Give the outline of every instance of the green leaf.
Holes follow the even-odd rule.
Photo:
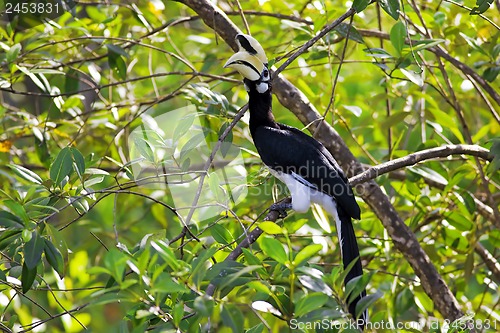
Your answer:
[[[180,323],[184,314],[184,304],[183,302],[179,302],[174,305],[172,313],[173,321],[173,322],[175,326],[179,326]]]
[[[366,289],[366,287],[370,281],[375,272],[376,271],[371,271],[370,273],[361,275],[354,278],[348,281],[345,288],[345,293],[349,298],[349,303],[351,303],[356,297],[360,295],[362,291]]]
[[[217,202],[224,202],[225,200],[225,192],[221,184],[223,184],[223,181],[221,181],[217,172],[213,172],[209,174],[208,179],[208,184],[211,192],[213,196]]]
[[[500,44],[497,44],[492,48],[491,53],[491,57],[492,59],[496,59],[500,54]]]
[[[390,32],[390,40],[392,44],[396,50],[399,55],[401,55],[403,48],[405,44],[406,34],[406,28],[403,22],[399,21],[398,21],[392,28]]]
[[[443,43],[446,41],[443,39],[430,39],[428,40],[422,40],[415,43],[412,50],[415,52],[416,52],[430,48]]]
[[[6,59],[8,63],[14,62],[17,58],[22,48],[21,44],[19,43],[17,43],[12,46],[9,49],[6,53]]]
[[[156,160],[154,152],[153,147],[149,141],[145,138],[139,137],[135,137],[134,139],[134,143],[136,148],[141,156],[145,158],[148,162],[155,163]]]
[[[370,294],[362,298],[356,305],[355,313],[358,318],[360,317],[358,316],[371,306],[379,299],[383,296],[383,293],[377,290],[374,294]]]
[[[111,49],[108,46],[108,63],[111,69],[112,68],[116,73],[120,79],[125,80],[126,80],[126,68],[127,68],[126,64],[124,60],[120,54],[116,53]]]
[[[193,303],[194,309],[204,317],[209,317],[212,315],[215,304],[213,299],[207,295],[205,294],[200,296],[196,297]]]
[[[64,276],[64,261],[63,257],[61,253],[54,245],[50,240],[46,239],[44,239],[44,250],[47,261],[54,269],[58,274],[61,278],[65,277]]]
[[[263,332],[265,327],[263,323],[260,323],[244,332],[247,333],[261,333]]]
[[[225,327],[231,328],[232,332],[240,332],[244,326],[244,318],[239,308],[231,304],[225,303],[220,314],[222,320]]]
[[[13,164],[8,164],[7,167],[8,167],[14,171],[14,173],[23,179],[29,182],[36,184],[42,184],[42,180],[37,174],[30,170],[26,168],[19,165]]]
[[[370,4],[371,0],[354,0],[352,5],[352,9],[353,7],[357,13],[359,13],[361,12]]]
[[[263,265],[259,265],[255,266],[248,266],[237,269],[233,272],[229,271],[224,271],[228,275],[221,281],[220,286],[221,289],[228,288],[233,289],[234,287],[248,283],[252,272],[261,269]],[[237,267],[234,265],[233,270]]]
[[[470,37],[464,33],[460,32],[459,34],[466,42],[470,47],[482,54],[486,56],[489,56],[488,52],[481,46],[477,39]]]
[[[29,270],[35,268],[40,263],[42,254],[44,249],[44,241],[42,237],[35,231],[33,231],[31,239],[24,245],[24,262]]]
[[[200,146],[200,144],[205,143],[205,137],[204,133],[198,133],[190,138],[186,143],[182,146],[180,154],[180,160],[184,159],[185,155],[191,153],[192,151]],[[195,154],[199,154],[198,150],[193,151]]]
[[[175,271],[177,271],[181,267],[179,262],[170,248],[164,241],[160,240],[158,241],[153,241],[151,242],[151,246],[156,250],[169,266]]]
[[[245,260],[248,265],[258,266],[262,266],[262,263],[260,259],[249,250],[244,248],[242,248],[242,250]],[[269,276],[268,272],[262,267],[261,268],[256,271],[258,272],[260,276],[267,277]]]
[[[495,138],[495,139],[490,140],[492,143],[490,150],[490,154],[493,156],[493,160],[491,162],[489,167],[488,168],[489,172],[494,173],[500,169],[500,139]]]
[[[47,233],[47,234],[50,238],[52,244],[56,247],[63,257],[64,262],[68,262],[68,248],[65,240],[61,232],[55,227],[49,223],[45,223],[45,229]]]
[[[406,287],[397,295],[395,305],[397,310],[398,308],[398,313],[402,313],[401,314],[405,313],[415,304],[414,299],[415,298],[412,292],[409,288]]]
[[[73,163],[71,150],[70,147],[65,147],[59,152],[51,166],[49,171],[50,177],[56,185],[60,185],[64,178],[71,175],[72,169],[72,163]]]
[[[340,35],[343,37],[347,37],[348,33],[349,35],[349,39],[361,44],[365,44],[364,40],[362,36],[355,27],[346,23],[340,23],[334,30]]]
[[[434,13],[433,17],[436,24],[441,27],[445,22],[447,17],[445,13],[443,12],[439,12]]]
[[[399,16],[399,12],[400,6],[399,1],[401,0],[379,0],[379,3],[383,10],[393,18],[393,19],[398,20]]]
[[[471,252],[467,254],[464,266],[464,276],[466,281],[468,281],[472,275],[472,274],[474,267],[474,252]]]
[[[115,248],[113,248],[105,254],[104,259],[104,266],[111,272],[111,276],[115,281],[119,283],[123,282],[125,267],[126,269],[126,263],[127,259],[126,255]]]
[[[258,227],[266,233],[269,234],[282,234],[283,232],[282,228],[280,226],[273,222],[269,221],[267,221],[259,223]]]
[[[359,106],[353,105],[342,105],[345,109],[349,111],[357,117],[359,118],[362,114],[362,110]]]
[[[322,280],[319,278],[307,275],[300,275],[298,279],[299,279],[300,283],[306,288],[310,290],[323,293],[329,296],[331,296],[333,293],[332,289]]]
[[[494,67],[490,67],[486,69],[483,73],[483,78],[490,82],[494,82],[499,74],[500,74],[500,66],[496,66]]]
[[[478,15],[483,13],[487,11],[490,7],[493,2],[493,0],[477,0],[476,2],[476,6],[471,10],[470,15]]]
[[[72,207],[81,215],[89,211],[90,208],[86,198],[85,197],[75,196],[71,196],[67,199],[71,204]]]
[[[372,56],[372,57],[385,59],[386,58],[395,58],[389,52],[384,49],[380,48],[367,48],[363,50],[368,56]]]
[[[105,45],[109,52],[111,52],[117,55],[124,56],[125,58],[129,58],[129,56],[123,48],[119,46],[111,44],[107,44]]]
[[[42,80],[29,69],[23,66],[17,65],[15,65],[20,71],[29,77],[38,88],[47,93],[50,93],[50,87],[46,86],[44,82],[48,82],[46,79]],[[44,78],[43,74],[39,74],[40,77]]]
[[[190,291],[186,286],[180,284],[173,280],[169,274],[165,273],[162,273],[154,283],[151,292],[156,293],[160,292],[161,293],[171,294],[172,293],[185,293]]]
[[[426,178],[428,178],[434,181],[435,182],[445,185],[447,185],[448,182],[446,178],[445,178],[436,171],[427,167],[422,166],[418,165],[420,166],[412,166],[407,168],[407,171],[411,173],[417,174]]]
[[[30,219],[26,211],[24,206],[19,203],[19,202],[12,200],[8,199],[10,200],[4,200],[3,203],[7,208],[24,222],[25,226],[26,224],[27,226],[30,221]]]
[[[269,288],[269,287],[260,281],[250,281],[246,286],[258,292],[260,292],[270,296],[274,294],[272,292]]]
[[[343,269],[340,274],[335,275],[335,278],[334,283],[337,285],[342,285],[344,282],[347,276],[351,271],[358,260],[362,260],[358,257],[353,260],[344,268]],[[347,290],[347,285],[345,291],[347,295],[352,290]],[[332,272],[332,276],[334,274],[333,270]]]
[[[24,226],[22,222],[18,217],[7,211],[0,211],[0,227],[7,228],[21,229],[25,227]]]
[[[491,244],[496,248],[500,248],[500,230],[496,229],[489,231],[488,235],[488,239]]]
[[[459,193],[457,192],[453,192],[456,198],[455,203],[460,206],[460,209],[464,216],[469,215],[467,216],[472,216],[477,210],[476,205],[474,199],[471,195],[470,193],[465,191],[466,192]],[[462,209],[462,205],[466,209],[464,210]]]
[[[212,236],[218,243],[226,245],[232,242],[233,242],[234,238],[231,234],[226,228],[219,224],[214,224],[210,229],[211,234]]]
[[[35,280],[37,272],[37,270],[36,266],[33,268],[28,268],[26,264],[26,262],[24,262],[22,268],[21,280],[22,288],[23,293],[27,293],[29,291]]]
[[[11,245],[16,243],[16,242],[22,234],[22,230],[20,229],[17,229],[13,230],[3,230],[0,234],[0,251],[4,250],[6,248]]]
[[[227,154],[232,146],[233,138],[233,132],[229,131],[225,138],[223,143],[220,148],[222,156],[226,158]],[[218,134],[219,138],[220,138],[226,129],[230,126],[230,122],[225,122],[221,127]]]
[[[78,174],[80,178],[82,177],[85,172],[85,161],[83,156],[77,148],[72,147],[70,150],[72,154],[73,159],[76,167],[76,170],[75,170]]]
[[[303,262],[307,260],[317,254],[323,247],[322,245],[318,244],[314,244],[304,247],[306,248],[301,249],[299,253],[295,256],[294,263],[295,266],[298,266]]]
[[[468,218],[457,212],[454,211],[452,212],[446,216],[446,220],[453,226],[459,230],[462,231],[471,231],[474,225],[472,220]]]
[[[195,117],[196,115],[192,113],[190,113],[180,119],[176,126],[174,131],[173,138],[174,141],[178,141],[182,136],[189,132],[190,129],[194,122]]]
[[[312,293],[303,297],[299,299],[295,306],[295,311],[294,309],[295,316],[300,317],[312,311],[321,308],[328,300],[330,297],[322,293],[316,292],[317,293]]]
[[[288,261],[288,257],[284,249],[282,244],[277,240],[273,238],[267,237],[263,237],[265,238],[261,238],[260,246],[263,252],[269,257],[273,259],[282,264],[284,264]]]
[[[64,93],[75,93],[78,91],[79,87],[79,73],[78,71],[71,68],[70,68],[66,74],[65,77]]]
[[[209,266],[209,262],[211,257],[218,251],[217,247],[213,246],[196,254],[198,255],[194,258],[191,264],[191,277],[196,286],[200,287],[199,286],[205,276],[207,270]]]

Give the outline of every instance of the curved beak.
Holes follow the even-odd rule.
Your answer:
[[[258,57],[251,54],[246,51],[240,51],[230,57],[224,66],[224,68],[230,67],[235,69],[243,76],[247,79],[253,81],[258,81],[265,66],[264,64]]]

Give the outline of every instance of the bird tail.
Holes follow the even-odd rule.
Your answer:
[[[359,250],[353,226],[351,217],[338,206],[337,212],[340,222],[340,235],[342,239],[340,239],[342,258],[344,269],[348,267],[350,263],[356,260],[354,265],[345,278],[344,283],[347,284],[351,280],[356,277],[363,275],[363,271],[360,257],[359,256]],[[354,318],[357,319],[355,310],[357,304],[361,299],[362,297],[366,296],[366,292],[364,289],[349,305],[349,311]],[[361,320],[359,327],[362,331],[368,319],[368,314],[366,310],[359,316]]]

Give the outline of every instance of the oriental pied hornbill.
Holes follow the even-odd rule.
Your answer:
[[[348,266],[352,261],[357,261],[345,279],[345,283],[363,273],[359,255],[359,250],[351,219],[360,219],[360,209],[355,199],[348,181],[340,167],[330,152],[319,142],[298,129],[276,122],[272,112],[271,75],[268,66],[267,58],[261,45],[250,35],[238,34],[235,39],[240,49],[223,66],[236,69],[244,78],[244,84],[249,96],[250,125],[250,132],[258,152],[263,162],[270,170],[272,174],[285,183],[291,194],[292,199],[291,204],[274,204],[271,209],[283,212],[287,209],[292,209],[298,212],[305,212],[309,209],[311,202],[319,204],[335,219],[341,250],[344,267]],[[361,297],[365,296],[365,290],[349,306],[349,312],[355,317],[355,307]],[[368,315],[365,311],[360,317],[365,323]]]

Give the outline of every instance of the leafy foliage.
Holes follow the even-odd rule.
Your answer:
[[[307,332],[306,324],[327,319],[337,323],[348,323],[347,305],[366,285],[368,294],[358,305],[358,313],[369,307],[372,322],[438,322],[442,328],[443,320],[402,255],[393,250],[391,240],[370,208],[362,202],[362,220],[355,222],[366,276],[343,286],[346,271],[341,268],[338,241],[323,211],[315,208],[308,214],[294,214],[277,222],[261,222],[262,215],[273,200],[287,195],[282,185],[268,176],[251,142],[245,117],[219,142],[247,97],[239,78],[221,68],[232,52],[193,12],[180,2],[154,0],[131,3],[80,2],[69,12],[26,30],[13,23],[1,27],[0,190],[0,329],[8,331],[71,332],[85,331],[160,332],[175,330],[183,331],[250,332],[279,331],[297,323]],[[362,163],[376,164],[426,148],[449,144],[477,144],[491,149],[492,163],[464,156],[432,160],[376,179],[412,230],[463,308],[471,313],[454,323],[457,328],[473,319],[488,332],[494,332],[495,318],[500,318],[497,280],[480,249],[487,250],[498,264],[499,233],[497,220],[500,157],[499,146],[499,105],[484,87],[485,83],[498,93],[500,67],[499,22],[491,1],[477,1],[473,9],[452,1],[433,2],[367,1],[352,1],[356,13],[351,27],[346,21],[324,37],[282,73],[320,110],[341,135]],[[276,65],[346,10],[344,1],[278,1],[240,2],[252,34],[260,41]],[[246,180],[229,188],[215,168],[203,169],[204,163],[220,142],[221,159],[213,161],[223,165],[240,147]],[[167,184],[186,181],[186,174],[194,170],[206,181],[197,203],[178,206],[179,196]],[[266,233],[235,262],[224,260],[256,224]],[[294,115],[275,102],[275,117],[281,122],[304,128]],[[244,25],[235,5],[225,1],[217,3],[241,29]],[[225,208],[202,220],[197,213],[209,211],[203,200]],[[210,283],[217,287],[213,298],[205,294]],[[189,115],[171,119],[177,110],[189,110]]]

